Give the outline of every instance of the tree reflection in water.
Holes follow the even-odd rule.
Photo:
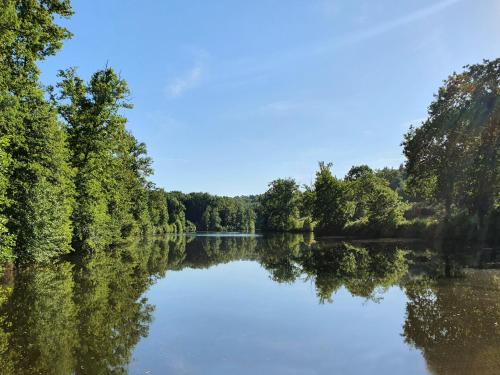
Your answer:
[[[0,374],[126,374],[134,347],[142,337],[147,336],[155,308],[142,295],[157,279],[166,277],[167,271],[188,268],[205,268],[238,260],[256,261],[268,271],[271,279],[279,283],[313,282],[319,303],[334,303],[336,292],[343,287],[354,296],[380,301],[388,287],[397,286],[404,290],[408,299],[403,334],[407,343],[421,350],[431,371],[437,374],[497,373],[500,363],[500,274],[495,271],[464,268],[471,265],[481,266],[475,252],[461,257],[455,252],[443,252],[415,249],[413,245],[392,243],[353,243],[337,241],[317,241],[310,235],[282,234],[264,237],[256,236],[217,237],[173,236],[116,248],[105,254],[95,254],[75,259],[69,259],[52,266],[32,266],[17,270],[0,288]]]
[[[494,270],[462,269],[456,265],[450,265],[450,257],[445,257],[432,278],[425,274],[406,283],[405,290],[408,298],[406,319],[403,330],[405,341],[421,350],[431,371],[436,374],[457,375],[464,374],[498,374],[500,369],[500,273]]]

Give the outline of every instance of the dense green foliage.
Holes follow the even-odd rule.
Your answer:
[[[398,192],[390,188],[389,181],[379,176],[379,172],[373,172],[368,166],[361,166],[353,167],[344,179],[338,179],[331,172],[332,164],[327,164],[320,162],[316,178],[312,186],[306,186],[302,192],[293,179],[281,180],[275,180],[270,185],[270,189],[260,197],[259,214],[263,217],[262,222],[263,229],[268,230],[291,231],[295,230],[310,231],[316,229],[321,234],[349,234],[377,236],[394,234],[398,225],[405,221],[403,214],[407,206]]]
[[[175,194],[184,205],[186,209],[186,219],[193,223],[199,231],[232,231],[253,232],[255,229],[255,221],[256,219],[252,201],[243,197],[223,197],[211,195],[207,193],[195,193],[183,194],[179,192],[171,193]]]
[[[349,232],[354,233],[360,228],[367,233],[373,236],[382,236],[394,234],[398,225],[404,221],[403,213],[407,207],[402,200],[398,193],[389,186],[388,181],[380,177],[369,168],[365,169],[362,173],[353,173],[356,167],[353,167],[346,177],[346,182],[350,196],[355,206],[354,214],[350,217],[351,221],[347,224]]]
[[[262,218],[262,227],[268,230],[279,231],[291,231],[301,229],[299,220],[300,216],[299,208],[300,194],[299,187],[293,179],[279,179],[272,181],[269,185],[269,190],[259,197],[259,213]]]
[[[500,59],[466,67],[463,73],[451,75],[439,91],[429,108],[427,120],[419,127],[413,128],[405,135],[404,152],[407,158],[408,186],[410,191],[443,207],[445,223],[452,222],[452,227],[460,226],[460,231],[470,233],[475,239],[486,236],[488,229],[495,230],[498,236],[498,222],[492,223],[498,216],[500,198]]]
[[[331,172],[332,163],[326,165],[320,161],[319,167],[314,184],[314,205],[313,216],[319,223],[319,228],[324,232],[335,232],[341,230],[345,225],[353,213],[353,205],[348,198],[348,186],[342,181],[334,177]]]
[[[68,137],[68,145],[71,152],[71,164],[75,171],[76,204],[72,216],[74,227],[74,243],[76,247],[97,250],[128,236],[147,232],[150,221],[148,209],[147,177],[151,174],[150,160],[147,156],[145,145],[138,142],[125,128],[126,119],[117,112],[122,108],[131,108],[126,99],[129,92],[126,82],[119,78],[112,69],[107,68],[95,73],[88,84],[78,77],[74,69],[59,73],[62,80],[58,85],[59,91],[52,91],[51,96],[64,122]]]
[[[39,72],[36,62],[54,54],[61,46],[61,42],[70,35],[68,31],[54,23],[54,16],[71,16],[71,9],[68,1],[24,1],[2,0],[0,19],[0,57],[2,68],[0,74],[0,174],[0,230],[2,234],[1,247],[2,254],[8,254],[9,248],[13,247],[16,254],[24,259],[43,260],[69,251],[72,232],[70,218],[73,201],[73,183],[65,132],[58,120],[56,111],[46,100],[39,81]]]

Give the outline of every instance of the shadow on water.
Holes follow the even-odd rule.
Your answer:
[[[111,253],[76,258],[48,266],[32,266],[17,270],[6,277],[0,288],[0,374],[125,374],[134,348],[141,338],[147,336],[155,308],[143,295],[157,279],[168,278],[168,270],[179,271],[186,268],[202,269],[239,260],[257,261],[276,283],[309,282],[313,284],[319,303],[335,303],[336,292],[343,287],[352,295],[379,302],[390,287],[397,286],[407,295],[406,318],[401,332],[405,342],[421,351],[431,372],[438,374],[497,374],[500,367],[500,273],[494,269],[500,265],[499,253],[493,250],[460,250],[452,244],[443,250],[427,249],[423,245],[404,242],[343,242],[336,240],[315,240],[312,236],[284,234],[269,236],[175,236],[139,243],[116,249]]]

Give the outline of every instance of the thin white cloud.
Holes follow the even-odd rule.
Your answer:
[[[355,30],[350,33],[323,40],[316,43],[306,45],[302,45],[286,50],[277,51],[263,59],[252,57],[240,58],[236,60],[230,61],[224,66],[224,72],[221,76],[221,85],[231,85],[232,81],[252,80],[266,72],[277,70],[281,70],[287,66],[292,66],[301,61],[310,60],[316,56],[324,55],[352,45],[368,41],[382,35],[431,17],[465,0],[443,0],[430,5],[416,10],[403,16],[386,21],[374,26]]]
[[[347,37],[340,45],[356,43],[357,42],[364,41],[406,25],[431,16],[463,0],[443,0],[427,7],[422,8],[404,16],[386,22],[378,25],[377,26],[356,32],[352,35]]]
[[[178,97],[182,95],[186,92],[198,86],[203,78],[204,72],[202,65],[198,63],[186,73],[176,78],[168,84],[166,89],[168,97],[174,98]]]
[[[366,41],[430,17],[441,12],[458,3],[464,0],[443,0],[433,4],[416,10],[403,16],[386,21],[374,26],[356,30],[351,33],[315,44],[304,48],[299,48],[290,55],[299,58],[309,57],[313,54],[321,54],[325,53],[355,44]]]

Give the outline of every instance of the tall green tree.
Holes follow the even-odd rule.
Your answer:
[[[1,0],[0,5],[0,57],[2,68],[0,72],[0,195],[0,230],[2,237],[2,253],[15,237],[14,251],[20,260],[44,260],[70,251],[71,226],[70,219],[73,191],[64,131],[58,122],[56,112],[45,99],[39,80],[38,62],[55,53],[70,34],[66,29],[56,24],[55,17],[68,17],[73,13],[68,0],[45,1],[41,0]]]
[[[260,206],[259,210],[263,223],[264,230],[287,231],[297,229],[297,222],[299,219],[300,195],[299,187],[295,180],[290,179],[278,179],[273,181],[269,184],[269,188],[265,193],[260,196],[259,200]]]
[[[355,208],[353,218],[354,222],[361,225],[364,231],[373,236],[380,236],[394,233],[397,225],[404,221],[404,211],[408,208],[396,191],[391,188],[387,180],[378,176],[375,172],[366,166],[353,166],[346,176],[346,182],[348,185],[350,198]]]
[[[93,74],[88,84],[77,76],[75,68],[60,72],[61,81],[58,85],[58,91],[52,90],[52,97],[65,123],[68,135],[68,142],[72,153],[71,158],[72,165],[75,169],[76,205],[73,216],[74,228],[74,246],[92,250],[100,250],[123,237],[136,232],[133,229],[136,221],[141,219],[141,215],[147,213],[147,196],[141,192],[143,180],[149,172],[149,159],[144,157],[145,149],[125,128],[126,118],[120,114],[120,109],[132,108],[128,100],[129,90],[126,82],[119,77],[112,68],[106,68]],[[140,203],[140,212],[134,211]],[[131,197],[139,192],[134,201]]]
[[[348,192],[346,184],[341,180],[336,178],[331,172],[332,163],[328,163],[320,162],[319,167],[314,184],[315,197],[314,206],[314,216],[318,223],[319,231],[337,232],[341,231],[353,213],[353,206],[348,197]]]
[[[2,137],[0,140],[0,214],[0,264],[4,264],[12,258],[12,248],[14,244],[14,239],[7,227],[8,219],[2,209],[8,207],[7,191],[9,179],[8,178],[8,172],[11,160],[9,155],[5,150],[7,143],[7,137]]]
[[[211,212],[210,213],[210,221],[209,219],[210,226],[210,230],[216,231],[220,231],[222,230],[221,219],[218,211],[216,208],[212,208]]]
[[[173,232],[179,233],[184,231],[186,227],[186,220],[185,213],[186,209],[184,205],[181,200],[180,193],[176,192],[172,192],[167,194],[167,200],[169,216],[169,223],[171,227]]]
[[[169,222],[169,214],[168,209],[167,196],[166,192],[162,189],[155,188],[148,191],[148,203],[149,215],[153,229],[155,233],[167,233],[170,231]]]
[[[499,206],[500,193],[500,58],[492,61],[485,61],[481,64],[466,66],[462,73],[454,73],[445,82],[429,107],[428,117],[420,127],[412,128],[406,135],[403,143],[405,155],[407,159],[405,166],[409,175],[408,185],[413,191],[442,204],[445,210],[446,218],[458,211],[465,211],[469,217],[476,217],[480,227],[485,227],[485,221],[494,208]]]
[[[210,225],[211,213],[212,209],[211,206],[208,206],[205,210],[202,215],[201,222],[201,229],[207,231],[210,229]]]
[[[115,169],[116,187],[112,199],[117,200],[114,204],[116,212],[120,212],[120,215],[116,215],[115,221],[119,235],[123,238],[140,235],[145,236],[154,230],[149,213],[148,204],[148,192],[151,188],[147,178],[152,174],[151,159],[147,154],[147,149],[145,144],[137,141],[135,137],[127,131],[120,140],[121,146],[121,152],[116,155],[115,160]]]

